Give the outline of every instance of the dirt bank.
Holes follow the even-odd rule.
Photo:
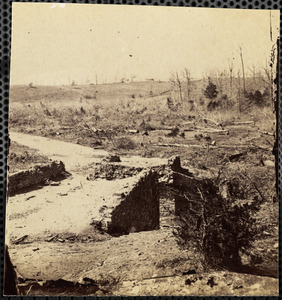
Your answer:
[[[25,171],[21,171],[9,174],[8,179],[8,195],[10,196],[16,193],[21,193],[24,189],[31,188],[40,184],[43,184],[51,180],[61,179],[67,177],[69,174],[66,172],[65,167],[62,161],[58,162],[54,161],[47,164],[38,165],[31,168]]]

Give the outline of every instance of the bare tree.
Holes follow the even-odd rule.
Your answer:
[[[255,90],[256,84],[256,68],[254,64],[253,64],[252,68],[248,68],[252,74],[253,80],[254,88]]]
[[[245,94],[246,92],[245,77],[244,63],[243,58],[242,47],[239,47],[240,51],[241,62],[242,66],[243,82],[243,90]]]
[[[224,73],[217,69],[215,72],[216,76],[217,87],[219,92],[219,93],[220,98],[223,94],[223,83]]]
[[[176,73],[172,73],[172,74],[169,80],[170,80],[171,83],[174,89],[177,89],[177,91],[179,95],[180,102],[182,105],[183,101],[182,90],[181,80],[180,80],[178,72],[174,72]]]
[[[238,101],[238,111],[240,115],[241,111],[241,76],[240,71],[239,69],[237,74],[238,82],[238,99],[237,97]]]
[[[29,85],[30,88],[36,88],[33,84],[33,82],[30,82]]]
[[[176,79],[179,91],[180,100],[181,104],[183,103],[182,90],[181,82],[179,76],[178,72],[176,72]]]
[[[229,60],[229,75],[230,91],[230,98],[232,98],[233,94],[233,62]]]
[[[192,84],[190,70],[189,71],[186,67],[184,70],[184,76],[186,84],[187,94],[187,99],[189,102],[190,98],[192,89]]]
[[[262,79],[267,85],[270,93],[271,101],[273,101],[274,97],[274,89],[273,85],[274,85],[273,73],[274,73],[273,69],[275,64],[276,56],[276,46],[275,43],[272,47],[271,51],[270,60],[268,64],[266,61],[266,66],[267,67],[263,68],[266,76],[266,79],[262,78]]]

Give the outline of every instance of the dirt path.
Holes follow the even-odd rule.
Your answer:
[[[69,172],[75,171],[79,167],[84,166],[94,161],[99,161],[103,157],[109,155],[108,151],[94,149],[87,147],[82,146],[75,144],[65,142],[51,139],[44,137],[36,136],[15,132],[9,132],[10,139],[22,145],[38,150],[41,154],[46,156],[53,160],[62,160],[66,167]]]
[[[53,160],[61,160],[65,165],[67,171],[71,172],[75,172],[91,163],[96,162],[101,162],[102,158],[104,158],[110,155],[108,151],[96,149],[67,142],[60,141],[44,137],[37,136],[21,133],[10,131],[9,134],[11,140],[28,147],[38,150],[40,154],[44,155],[48,157]],[[168,163],[166,159],[156,158],[148,158],[137,156],[121,156],[121,164],[125,166],[144,167],[149,167],[161,165]]]

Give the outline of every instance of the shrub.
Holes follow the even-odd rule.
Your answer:
[[[210,79],[209,78],[209,82],[204,92],[205,97],[206,97],[211,100],[216,98],[218,94],[217,88],[215,84],[212,83]]]
[[[212,100],[208,103],[207,108],[210,112],[211,111],[217,109],[219,106],[220,108],[220,102],[215,100]]]
[[[114,141],[114,147],[118,149],[129,150],[131,150],[135,148],[136,146],[133,140],[127,137],[119,137],[121,138],[116,138]]]
[[[172,109],[173,107],[173,102],[171,98],[172,97],[167,97],[167,103],[168,109]]]
[[[210,112],[211,111],[215,110],[219,108],[220,109],[224,108],[227,109],[233,106],[234,106],[234,102],[230,99],[228,97],[226,94],[223,94],[220,98],[212,99],[209,102],[207,106],[207,108]]]
[[[221,96],[221,100],[226,101],[228,101],[228,98],[226,94],[224,94]]]
[[[139,126],[139,130],[148,131],[154,130],[154,129],[148,122],[146,123],[143,119]]]
[[[187,201],[188,207],[187,211],[180,216],[180,225],[175,233],[179,243],[190,247],[195,246],[202,254],[203,260],[203,264],[207,268],[220,268],[225,267],[236,272],[241,265],[240,252],[247,253],[252,243],[258,235],[259,231],[254,214],[259,210],[261,202],[256,196],[251,203],[240,204],[235,202],[231,197],[223,197],[220,193],[219,189],[214,181],[210,180],[206,180],[196,184],[197,188],[192,191],[185,191],[181,196]]]
[[[255,100],[256,104],[261,105],[263,104],[263,100],[264,100],[262,95],[260,91],[256,90],[253,97],[254,97],[254,102]]]
[[[44,109],[44,111],[43,111],[45,115],[50,116],[52,115],[50,111],[48,109]]]
[[[204,98],[202,97],[200,97],[199,102],[200,106],[203,106],[205,103]]]
[[[246,97],[251,103],[256,105],[258,106],[262,106],[267,104],[267,99],[269,99],[269,94],[268,96],[267,92],[263,94],[258,90],[257,89],[254,93],[252,92],[247,93]]]

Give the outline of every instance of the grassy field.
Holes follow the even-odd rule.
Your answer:
[[[238,102],[235,98],[219,99],[221,106],[213,110],[209,110],[207,106],[210,100],[204,97],[203,92],[205,83],[201,81],[196,81],[190,98],[194,103],[186,101],[185,91],[183,91],[183,102],[180,106],[176,91],[172,89],[169,82],[141,82],[80,86],[67,86],[53,87],[39,86],[35,88],[24,86],[12,86],[10,94],[10,115],[9,126],[11,130],[49,137],[89,146],[110,149],[121,148],[121,150],[133,151],[141,155],[160,155],[159,151],[150,145],[161,142],[166,143],[186,143],[182,130],[192,129],[196,126],[218,128],[219,123],[224,127],[235,121],[253,121],[260,131],[275,132],[275,118],[271,105],[263,106],[253,105],[246,110],[248,99],[241,99],[241,113],[238,109]],[[166,130],[175,127],[180,129],[178,135],[167,138],[167,132],[153,132],[153,129]],[[132,140],[133,146],[125,150],[119,138],[126,138]],[[168,107],[168,98],[172,99],[172,107]],[[133,134],[133,130],[139,130],[141,134]],[[239,129],[245,135],[244,128]]]
[[[247,99],[243,99],[245,110],[239,112],[235,98],[226,99],[233,104],[225,107],[226,103],[213,110],[207,108],[209,101],[203,94],[205,83],[201,81],[195,81],[191,98],[195,100],[191,110],[191,103],[185,101],[181,107],[169,82],[141,82],[80,86],[40,86],[33,88],[26,86],[12,86],[10,96],[10,115],[9,126],[10,130],[48,137],[92,147],[106,149],[118,154],[135,154],[147,157],[157,156],[166,157],[176,154],[181,155],[184,162],[195,167],[212,169],[216,173],[228,161],[228,157],[235,153],[243,152],[243,164],[249,163],[253,166],[262,164],[261,161],[268,160],[273,161],[272,148],[274,143],[275,121],[275,115],[269,99],[267,105],[261,106],[253,104],[248,110]],[[168,98],[173,99],[173,107],[168,106]],[[252,122],[251,124],[239,124],[245,121]],[[224,129],[226,134],[219,131]]]

